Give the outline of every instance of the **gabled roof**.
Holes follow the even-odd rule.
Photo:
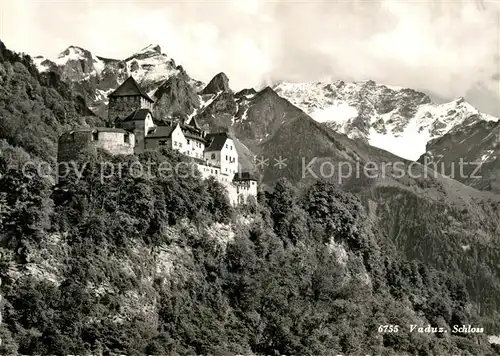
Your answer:
[[[114,97],[135,96],[140,96],[151,102],[154,102],[147,94],[139,85],[132,76],[128,77],[115,91],[108,95],[108,97]]]
[[[152,116],[152,112],[148,109],[144,108],[142,109],[138,109],[134,111],[123,120],[124,121],[130,121],[141,120],[145,120],[148,114],[151,114]]]
[[[220,133],[215,133],[207,134],[205,137],[207,144],[205,151],[218,151],[222,150],[227,139],[230,138],[226,132],[222,132]]]
[[[172,132],[174,131],[177,126],[178,125],[173,125],[175,126],[157,126],[152,133],[148,133],[145,137],[146,138],[167,138],[171,137]]]
[[[237,174],[236,172],[233,178],[233,181],[258,181],[258,179],[256,174],[252,172],[238,172]]]
[[[192,132],[187,131],[183,133],[186,138],[188,138],[199,141],[203,143],[206,143],[205,139],[199,135],[191,133]]]
[[[193,127],[199,130],[200,130],[200,127],[195,118],[196,117],[192,117],[188,123],[188,125]]]

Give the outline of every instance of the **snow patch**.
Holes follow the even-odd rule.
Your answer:
[[[92,54],[93,65],[96,72],[99,76],[101,74],[105,67],[105,63],[96,56]]]
[[[334,121],[342,126],[346,123],[351,119],[355,118],[358,114],[358,110],[354,107],[344,102],[335,101],[332,105],[324,109],[317,109],[312,111],[309,115],[315,120],[319,122],[327,122]]]
[[[172,64],[167,56],[162,54],[157,54],[142,58],[132,58],[127,61],[127,74],[132,75],[137,82],[157,82],[164,81],[174,75],[178,74],[179,72]]]
[[[70,47],[61,53],[59,55],[54,61],[58,66],[61,65],[65,65],[68,61],[73,60],[78,60],[85,59],[85,55],[82,49],[77,47],[71,46]]]
[[[42,56],[38,56],[32,58],[35,65],[40,73],[48,71],[50,68],[46,65],[42,63],[47,59]]]

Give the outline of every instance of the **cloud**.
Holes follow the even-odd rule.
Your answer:
[[[229,76],[231,85],[235,90],[280,80],[297,81],[316,81],[326,78],[350,80],[372,79],[378,82],[427,90],[442,97],[451,98],[468,94],[471,99],[491,112],[500,107],[494,102],[499,99],[498,85],[499,63],[494,58],[500,54],[500,26],[498,20],[499,4],[480,1],[445,1],[405,2],[401,0],[316,2],[245,0],[229,2],[198,1],[146,2],[133,1],[113,2],[106,1],[51,2],[19,0],[0,5],[3,16],[0,36],[11,49],[52,57],[70,44],[81,46],[105,57],[123,58],[151,43],[157,43],[195,78],[206,81],[222,70]]]

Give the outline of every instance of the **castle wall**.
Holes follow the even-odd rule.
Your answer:
[[[144,140],[144,149],[147,150],[158,150],[162,147],[167,147],[172,150],[172,141],[170,138],[154,137],[146,137]]]
[[[135,137],[135,146],[134,153],[138,154],[143,152],[146,148],[145,137],[150,128],[154,127],[154,123],[151,114],[148,114],[144,120],[140,120],[126,121],[121,122],[117,125],[121,128],[134,133]]]
[[[226,184],[222,184],[225,186],[229,200],[231,204],[231,205],[236,206],[238,203],[238,196],[237,187],[234,185],[230,183]]]
[[[206,151],[208,152],[204,152],[204,159],[209,162],[209,164],[213,165],[220,166],[220,158],[221,156],[220,152],[216,151]]]
[[[247,203],[249,195],[250,196],[257,196],[257,182],[252,180],[245,180],[247,181],[243,181],[233,182],[233,184],[236,188],[236,192],[238,201],[239,204],[243,204]]]
[[[194,157],[195,158],[204,159],[204,154],[205,144],[202,142],[198,140],[190,138],[186,138],[187,151],[188,156]]]
[[[225,144],[220,153],[221,157],[221,163],[220,161],[221,168],[223,172],[228,174],[233,175],[238,172],[238,155],[234,146],[234,142],[230,139],[227,139]]]
[[[120,131],[114,131],[110,132],[106,131],[90,130],[84,130],[80,131],[75,131],[63,134],[60,138],[58,144],[58,162],[67,162],[76,159],[79,153],[85,150],[92,149],[101,148],[113,154],[122,154],[126,155],[134,153],[134,149],[135,141],[134,134]]]
[[[108,111],[108,120],[111,122],[117,122],[122,120],[134,111],[143,108],[144,99],[139,96],[131,96],[127,97],[113,97],[109,98]]]
[[[186,155],[189,150],[186,139],[179,125],[177,125],[175,129],[172,131],[171,135],[172,145],[172,149],[177,150],[181,153]]]

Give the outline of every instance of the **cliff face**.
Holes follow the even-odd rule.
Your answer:
[[[500,152],[500,122],[479,120],[473,116],[462,125],[451,130],[445,135],[428,143],[426,153],[422,155],[419,161],[434,167],[442,173],[466,184],[481,190],[500,192],[499,158]]]

